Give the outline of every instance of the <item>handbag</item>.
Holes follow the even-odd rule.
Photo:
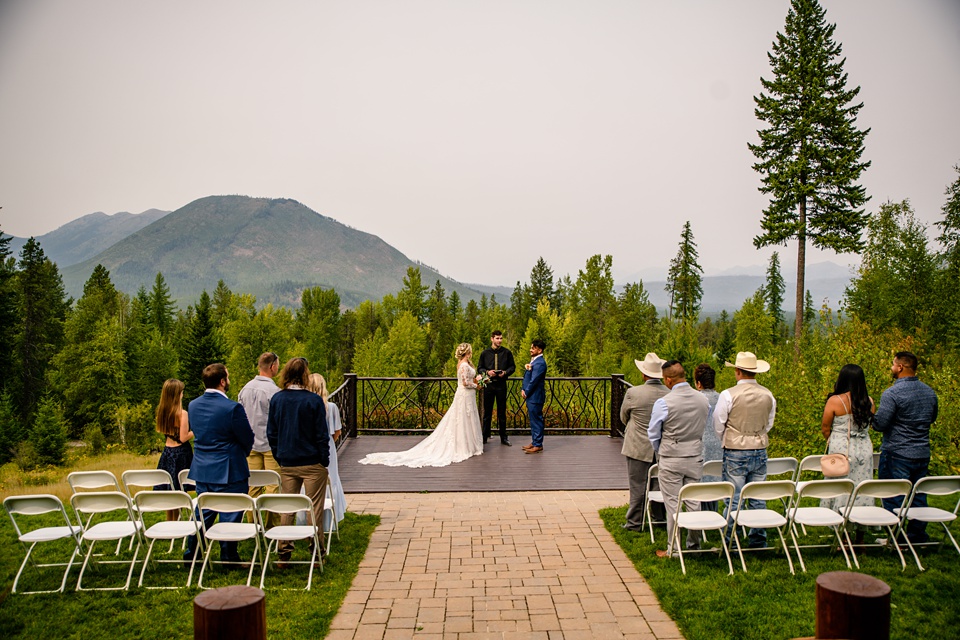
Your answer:
[[[848,409],[848,439],[847,454],[836,453],[822,455],[820,462],[822,472],[825,478],[834,478],[847,476],[850,471],[849,453],[852,423],[851,413]],[[846,403],[840,398],[842,405],[847,409]]]

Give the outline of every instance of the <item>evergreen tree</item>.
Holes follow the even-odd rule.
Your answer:
[[[735,338],[736,351],[750,351],[762,358],[764,354],[769,354],[772,350],[772,334],[773,318],[767,313],[766,306],[762,289],[758,289],[753,296],[745,301],[741,308],[734,315],[736,323]]]
[[[579,360],[583,366],[595,355],[603,353],[613,346],[615,354],[617,345],[607,345],[608,341],[619,335],[616,318],[618,312],[612,272],[612,255],[602,256],[598,254],[590,257],[583,270],[579,270],[577,279],[573,286],[571,297],[571,306],[575,311],[575,321],[578,331],[583,337]]]
[[[665,290],[669,293],[671,299],[668,316],[683,321],[697,322],[699,316],[703,292],[702,285],[702,269],[698,262],[698,253],[689,220],[684,225],[681,235],[681,240],[677,254],[670,264]]]
[[[427,362],[425,371],[427,375],[442,375],[444,365],[451,357],[455,348],[455,331],[454,320],[450,314],[447,302],[446,294],[439,280],[437,280],[427,299],[427,310],[429,321],[427,328]]]
[[[426,341],[426,334],[410,311],[403,311],[390,329],[387,339],[383,347],[391,374],[408,377],[414,377],[422,375],[422,371]]]
[[[764,90],[755,99],[755,115],[769,126],[758,131],[760,143],[747,145],[758,160],[752,167],[762,175],[761,192],[772,197],[761,222],[762,233],[753,240],[757,248],[773,244],[784,244],[795,237],[798,242],[795,336],[801,335],[805,284],[805,252],[808,238],[815,247],[842,252],[859,252],[863,248],[861,233],[867,221],[863,207],[867,199],[865,190],[856,183],[870,162],[860,162],[868,129],[857,130],[856,117],[863,103],[854,103],[860,87],[848,90],[840,44],[832,40],[836,25],[825,23],[825,11],[816,0],[791,0],[783,34],[778,32],[768,56],[773,74],[773,80],[760,79]]]
[[[803,321],[805,330],[809,330],[815,324],[817,317],[817,311],[814,306],[814,302],[810,290],[807,290],[805,296],[805,303],[803,317]]]
[[[233,293],[229,287],[225,284],[224,280],[220,279],[214,292],[212,300],[212,321],[216,327],[221,328],[229,321],[235,319],[239,311],[239,307]]]
[[[9,246],[12,238],[0,232],[0,362],[13,363],[13,351],[15,331],[17,320],[16,260],[12,257]],[[8,388],[8,380],[5,375],[0,381],[0,393]],[[4,455],[0,451],[0,456]]]
[[[718,320],[717,327],[718,340],[715,346],[715,360],[718,366],[723,366],[726,361],[730,361],[735,351],[736,346],[735,341],[735,325],[731,321],[727,311],[723,309]]]
[[[69,304],[66,300],[62,280],[57,266],[46,257],[40,245],[34,238],[30,238],[21,250],[18,273],[16,279],[17,300],[16,323],[14,329],[14,376],[12,380],[15,406],[20,408],[22,418],[28,422],[32,421],[34,409],[48,388],[47,373],[51,361],[63,344],[63,327]]]
[[[161,336],[166,336],[172,331],[176,310],[176,306],[170,295],[170,291],[161,272],[157,272],[154,285],[149,295],[149,302],[148,307],[150,322],[159,332]]]
[[[420,268],[408,267],[406,275],[403,279],[403,287],[397,296],[398,307],[400,312],[409,312],[416,320],[422,326],[426,319],[426,296],[429,291],[429,287],[422,284]]]
[[[292,312],[285,308],[274,308],[272,304],[268,304],[258,311],[255,306],[256,300],[251,294],[235,295],[239,310],[235,319],[228,322],[223,330],[228,355],[226,363],[230,373],[231,389],[236,393],[257,374],[257,362],[260,355],[267,351],[275,351],[282,359],[293,347],[292,333],[296,324]],[[330,370],[325,360],[332,357],[334,345],[318,336],[322,330],[321,321],[314,325],[307,323],[307,346],[318,350],[314,352],[307,351],[307,356],[312,370],[329,376]],[[319,317],[319,313],[312,316]]]
[[[941,247],[938,257],[939,261],[939,268],[937,276],[935,325],[936,337],[943,344],[954,349],[960,349],[960,289],[958,285],[960,281],[960,165],[953,167],[957,173],[957,179],[948,186],[945,193],[947,199],[942,208],[943,218],[935,223],[941,232],[937,239]]]
[[[462,314],[462,304],[460,296],[456,290],[453,290],[448,297],[448,312],[454,321],[458,320]]]
[[[552,306],[556,303],[554,287],[553,271],[541,256],[531,271],[529,288],[528,286],[525,291],[528,312],[532,315],[536,312],[536,308],[539,302],[544,299],[550,301]]]
[[[779,253],[774,252],[771,256],[766,275],[766,281],[763,289],[766,301],[768,314],[774,319],[773,337],[775,343],[779,342],[781,328],[784,323],[784,316],[782,308],[785,290],[785,283],[780,271]]]
[[[514,335],[523,333],[532,314],[535,313],[535,306],[532,312],[529,304],[527,287],[517,281],[510,298],[510,309],[511,325]]]
[[[28,431],[16,413],[11,395],[7,392],[3,392],[0,396],[0,466],[11,460],[18,445],[27,438]]]
[[[49,465],[62,465],[64,461],[66,452],[67,432],[61,409],[57,403],[49,397],[45,397],[38,404],[34,423],[29,435],[29,441],[33,446],[40,464]]]
[[[207,365],[225,361],[224,349],[219,332],[213,321],[213,308],[209,294],[204,289],[196,306],[181,359],[181,380],[185,383],[184,397],[185,401],[198,397],[204,392],[202,372]]]

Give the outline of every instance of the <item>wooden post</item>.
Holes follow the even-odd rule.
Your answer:
[[[620,412],[622,405],[625,392],[625,383],[623,374],[611,374],[611,401],[610,430],[609,437],[614,438],[622,437],[625,427],[620,419]]]
[[[346,431],[345,437],[357,438],[357,425],[358,421],[357,417],[360,409],[358,402],[358,393],[357,374],[353,373],[345,373],[344,377],[347,384],[345,390],[346,395],[345,404],[347,409],[344,413]],[[340,408],[344,408],[342,404]]]
[[[890,588],[885,582],[868,575],[844,571],[819,574],[816,581],[816,639],[890,640]]]
[[[239,585],[209,590],[198,595],[194,600],[194,640],[266,640],[265,593],[258,588]]]

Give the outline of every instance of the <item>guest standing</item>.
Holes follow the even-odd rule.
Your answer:
[[[709,364],[701,363],[694,369],[694,379],[696,388],[708,399],[709,411],[706,419],[703,437],[703,455],[704,463],[711,461],[722,461],[723,457],[722,445],[713,427],[713,414],[719,398],[719,394],[715,389],[715,380],[716,372]],[[701,511],[717,512],[718,501],[706,501],[701,503]],[[716,482],[722,480],[722,476],[703,475],[700,482]]]
[[[896,354],[891,365],[891,374],[895,382],[883,393],[874,421],[874,428],[883,434],[883,439],[878,474],[880,479],[907,479],[914,483],[927,476],[930,457],[930,429],[938,415],[938,399],[936,393],[927,385],[917,378],[918,359],[912,352],[901,351]],[[907,529],[907,537],[912,542],[922,543],[929,540],[925,522],[910,520]],[[891,511],[902,506],[903,496],[882,500],[884,508]],[[910,507],[926,507],[926,494],[919,494],[914,500]]]
[[[168,379],[164,383],[156,413],[156,430],[165,436],[165,444],[157,468],[169,472],[173,483],[173,490],[182,490],[178,477],[181,470],[190,468],[193,460],[193,451],[189,442],[194,435],[189,426],[188,412],[182,408],[184,384],[178,379]],[[178,520],[180,513],[176,509],[167,511],[167,521]],[[166,484],[154,488],[160,490],[170,489]]]
[[[485,350],[480,354],[477,371],[480,375],[487,373],[489,381],[483,389],[483,410],[482,424],[484,443],[491,437],[492,416],[493,408],[496,402],[498,428],[501,445],[511,446],[507,432],[507,380],[516,370],[512,352],[506,348],[502,346],[502,331],[494,330],[491,335],[491,347]]]
[[[822,416],[821,429],[823,436],[828,439],[828,454],[846,454],[851,469],[846,477],[856,484],[873,478],[873,446],[868,433],[875,409],[867,389],[864,370],[856,364],[847,364],[841,368],[833,391],[828,395]],[[847,496],[820,501],[822,506],[834,509],[842,513],[848,502]],[[855,506],[872,506],[875,502],[873,498],[864,497],[856,499]]]
[[[547,369],[547,365],[543,355],[546,346],[544,340],[534,339],[530,348],[531,361],[525,365],[521,394],[527,405],[531,434],[531,443],[522,447],[526,454],[537,454],[543,451],[544,424],[543,411],[543,406],[545,402],[545,380]]]
[[[323,399],[307,389],[310,372],[306,358],[297,357],[288,361],[279,375],[282,389],[271,398],[267,428],[267,436],[272,452],[280,467],[282,493],[297,494],[303,488],[313,504],[314,521],[320,530],[322,540],[322,516],[328,473],[327,469],[330,455],[328,426],[326,420],[326,412]],[[293,541],[283,541],[279,544],[278,555],[281,562],[288,561],[294,548]],[[281,526],[293,525],[294,514],[284,514],[281,519]],[[321,547],[320,554],[325,555],[325,550]]]
[[[265,352],[258,358],[258,375],[249,381],[239,392],[238,399],[245,411],[254,433],[253,449],[248,456],[248,465],[251,470],[271,470],[279,473],[280,469],[271,451],[266,435],[266,429],[269,411],[270,400],[279,390],[273,379],[278,373],[279,365],[279,357],[274,352]],[[257,486],[249,488],[249,495],[255,499],[264,492],[275,493],[279,490],[274,486]],[[266,528],[272,528],[279,520],[278,514],[272,512],[267,514]]]

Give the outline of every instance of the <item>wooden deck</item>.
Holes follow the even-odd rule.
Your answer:
[[[526,455],[520,447],[529,441],[521,436],[513,436],[513,447],[502,446],[495,435],[484,447],[484,454],[446,467],[417,469],[376,465],[360,465],[357,461],[372,452],[407,450],[422,440],[420,436],[362,436],[346,441],[338,452],[339,475],[346,493],[482,492],[576,490],[619,490],[628,489],[625,458],[621,455],[622,440],[599,436],[547,436],[542,454]]]

